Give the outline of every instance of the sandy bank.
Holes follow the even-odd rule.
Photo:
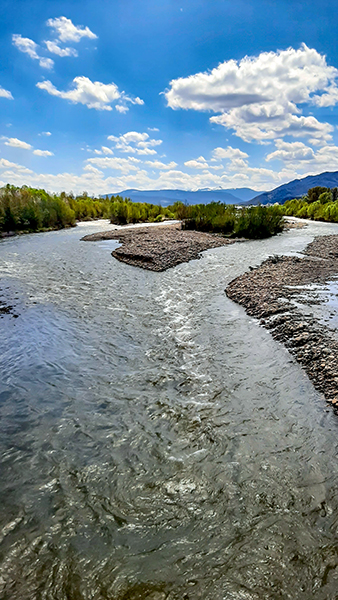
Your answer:
[[[184,262],[199,258],[202,251],[230,244],[237,240],[230,240],[219,235],[195,231],[181,230],[181,225],[176,223],[172,225],[160,225],[155,227],[127,228],[88,235],[81,239],[85,241],[117,240],[123,245],[111,253],[117,259],[130,265],[154,271],[163,271]]]
[[[327,401],[338,408],[338,341],[333,331],[323,324],[308,311],[304,310],[304,305],[319,301],[310,290],[313,284],[323,286],[338,277],[338,235],[318,237],[306,247],[303,257],[276,256],[268,259],[258,267],[232,281],[226,289],[228,297],[245,307],[247,314],[259,318],[262,325],[271,331],[274,338],[282,342],[304,368],[316,388],[323,393]],[[321,302],[326,302],[324,296]]]

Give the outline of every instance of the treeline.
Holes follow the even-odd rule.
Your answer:
[[[238,236],[250,238],[261,238],[273,235],[282,230],[282,210],[278,207],[262,207],[264,206],[238,208],[217,202],[189,206],[179,201],[165,208],[154,204],[136,202],[117,196],[102,198],[91,198],[85,193],[76,197],[72,194],[51,194],[43,190],[24,186],[20,188],[10,185],[0,188],[0,232],[24,231],[31,232],[75,226],[77,220],[89,220],[101,218],[109,219],[112,223],[121,225],[146,222],[158,222],[168,219],[177,219],[183,221],[183,228],[219,233],[231,236]]]
[[[103,218],[110,219],[112,223],[124,225],[125,224],[141,222],[154,222],[177,217],[170,208],[166,208],[156,205],[144,203],[134,203],[129,199],[123,199],[120,195],[102,198],[93,198],[84,193],[77,196],[63,192],[59,194],[51,194],[42,189],[37,189],[25,186],[20,187],[8,185],[0,189],[0,232],[22,231],[31,232],[59,229],[76,225],[76,221],[83,221]]]
[[[270,207],[260,206],[238,208],[232,205],[228,205],[218,202],[212,202],[208,204],[186,205],[181,202],[176,202],[172,205],[165,208],[156,205],[144,203],[135,203],[130,201],[115,198],[111,206],[111,223],[122,224],[151,221],[157,222],[166,219],[176,219],[181,220],[183,229],[190,229],[223,234],[231,236],[253,238],[261,238],[268,237],[282,231],[283,227],[282,220],[282,212],[279,207],[274,206]]]
[[[329,188],[317,186],[308,190],[308,194],[299,199],[294,199],[286,202],[282,207],[283,211],[286,216],[293,216],[301,218],[305,218],[315,220],[333,222],[338,222],[338,188],[336,187],[331,189]]]
[[[87,220],[110,217],[111,201],[107,198],[91,198],[85,192],[81,195],[77,196],[63,192],[59,194],[50,194],[44,190],[24,186],[20,188],[8,184],[8,185],[0,189],[0,232],[21,231],[33,232],[74,226],[77,220]]]

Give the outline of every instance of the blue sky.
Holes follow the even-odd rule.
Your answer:
[[[178,188],[182,189],[251,187],[257,190],[268,190],[297,177],[338,169],[338,50],[336,39],[338,16],[333,2],[312,0],[306,3],[277,0],[252,1],[206,0],[88,0],[61,2],[50,0],[2,0],[0,8],[0,41],[1,49],[0,88],[0,184],[31,185],[54,191],[100,194],[131,188],[145,189]]]

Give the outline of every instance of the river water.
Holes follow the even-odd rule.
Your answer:
[[[232,279],[272,254],[300,252],[316,234],[338,233],[338,225],[312,223],[305,229],[291,230],[268,240],[240,243],[204,252],[203,258],[157,274],[120,263],[110,255],[117,242],[81,243],[82,235],[111,228],[107,222],[93,222],[68,230],[23,236],[0,240],[0,293],[18,316],[4,315],[0,320],[0,450],[1,464],[0,511],[0,596],[2,600],[165,600],[337,599],[338,595],[338,420],[287,350],[241,308],[228,299],[223,290]]]

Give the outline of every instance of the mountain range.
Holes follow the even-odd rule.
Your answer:
[[[273,204],[277,202],[281,204],[288,200],[303,196],[311,188],[318,186],[332,188],[338,186],[338,171],[334,172],[325,172],[318,175],[311,176],[307,176],[301,179],[296,179],[286,184],[280,186],[269,192],[264,192],[249,200],[246,204]]]
[[[301,179],[296,179],[286,184],[284,184],[268,192],[259,192],[249,188],[236,188],[224,189],[220,188],[212,189],[200,189],[196,191],[186,191],[177,189],[147,190],[128,189],[118,192],[120,196],[129,198],[135,202],[146,202],[156,204],[160,204],[165,207],[172,204],[177,201],[181,201],[190,205],[202,203],[207,204],[213,201],[219,201],[226,204],[242,204],[246,205],[271,204],[278,203],[282,204],[288,200],[305,195],[310,188],[318,186],[332,188],[338,186],[338,171],[333,172],[326,172],[316,175],[307,176]],[[110,197],[117,194],[106,194]]]
[[[248,188],[240,188],[224,189],[218,188],[216,189],[200,189],[196,191],[187,191],[176,189],[152,190],[145,190],[129,189],[119,192],[120,196],[129,198],[135,202],[146,202],[156,204],[160,204],[165,207],[172,204],[177,201],[181,201],[190,205],[202,203],[206,204],[216,200],[228,204],[242,204],[248,202],[257,196],[262,193]],[[117,194],[107,194],[109,197]]]

